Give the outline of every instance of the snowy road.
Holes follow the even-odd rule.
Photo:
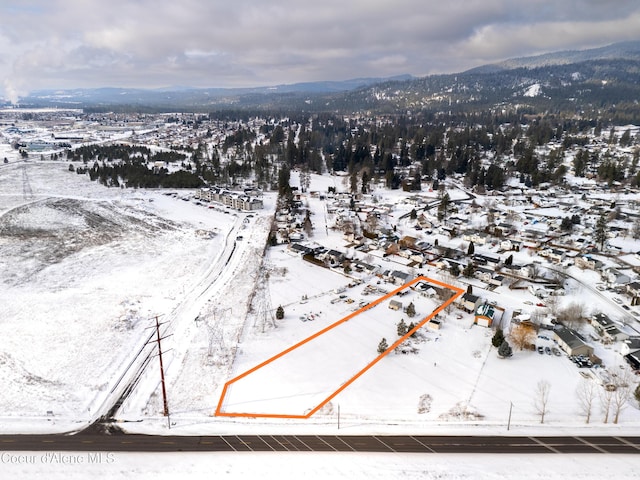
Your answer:
[[[517,436],[511,437],[495,436],[364,435],[236,435],[214,436],[164,436],[142,435],[80,435],[25,435],[0,437],[4,451],[34,451],[149,452],[321,452],[416,453],[442,454],[446,453],[483,454],[507,453],[514,454],[640,454],[640,437],[627,437]]]

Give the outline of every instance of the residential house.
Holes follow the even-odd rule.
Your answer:
[[[623,273],[612,267],[607,267],[602,273],[603,279],[613,286],[621,286],[627,284],[631,282],[631,278],[627,275]]]
[[[470,313],[475,312],[480,304],[482,303],[482,299],[478,296],[466,293],[456,299],[461,308]]]
[[[626,355],[623,357],[624,359],[636,373],[640,370],[640,352],[637,351]]]
[[[344,253],[336,250],[332,249],[327,251],[324,255],[324,260],[328,262],[332,266],[338,266],[342,264],[345,259]]]
[[[565,327],[559,327],[554,330],[554,338],[561,349],[570,356],[580,355],[591,356],[593,353],[593,347],[589,346],[579,334],[573,330]]]
[[[632,298],[636,298],[640,297],[640,282],[638,281],[634,281],[627,284],[626,287],[627,292]]]
[[[474,254],[473,257],[474,261],[484,264],[499,264],[501,260],[499,256],[490,254]]]
[[[407,248],[415,248],[417,240],[417,238],[412,236],[403,236],[399,241],[399,243],[400,247]]]
[[[621,345],[620,352],[623,355],[627,355],[627,354],[640,352],[640,336],[634,336],[628,338],[623,341]]]
[[[407,283],[410,279],[409,278],[409,274],[401,271],[394,270],[390,273],[389,278],[394,284],[399,283],[403,284]]]
[[[305,246],[298,243],[290,243],[288,249],[302,256],[303,255],[314,252],[311,248]]]
[[[565,255],[565,251],[553,248],[547,248],[540,251],[539,255],[546,258],[551,261],[560,262],[564,259]]]
[[[608,316],[602,313],[596,313],[590,320],[591,324],[603,339],[603,341],[608,343],[616,341],[623,341],[629,338],[629,335],[621,331]]]
[[[422,212],[417,218],[417,224],[423,229],[429,229],[434,228],[432,224]]]
[[[474,277],[486,283],[489,283],[494,274],[494,271],[490,269],[483,267],[476,267],[475,271],[474,272]]]
[[[574,261],[576,266],[583,269],[590,269],[594,270],[602,268],[602,263],[598,260],[594,259],[588,255],[583,255],[581,256],[577,256]]]
[[[472,242],[476,245],[483,245],[487,243],[488,237],[487,233],[481,232],[472,231],[468,231],[462,236],[463,240],[467,241]]]
[[[522,244],[521,242],[509,239],[505,239],[500,242],[500,247],[502,250],[509,251],[514,251],[512,250],[519,251],[521,248]]]

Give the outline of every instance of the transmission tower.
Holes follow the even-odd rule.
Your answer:
[[[252,308],[255,312],[256,316],[255,315],[254,327],[259,327],[264,334],[267,326],[275,328],[277,327],[271,302],[271,296],[269,288],[269,274],[270,269],[264,261],[262,265],[259,271],[257,279],[255,283],[256,287],[256,293],[253,300]],[[255,304],[255,310],[253,307]]]
[[[224,332],[223,327],[227,312],[232,312],[231,307],[224,309],[218,314],[218,310],[213,310],[213,320],[208,320],[204,322],[208,333],[208,350],[207,355],[212,361],[217,354],[220,359],[224,361],[228,353],[224,339]]]

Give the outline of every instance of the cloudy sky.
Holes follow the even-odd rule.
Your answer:
[[[367,76],[388,76],[406,73],[422,75],[460,71],[494,61],[555,51],[596,47],[620,41],[640,39],[640,2],[634,0],[290,0],[0,0],[0,95],[10,99],[34,89],[112,86],[153,88],[179,85],[201,87],[257,86],[318,80],[339,80]]]

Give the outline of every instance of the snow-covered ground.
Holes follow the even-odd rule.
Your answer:
[[[80,428],[94,418],[109,401],[111,387],[148,340],[156,313],[166,325],[168,336],[163,342],[171,423],[170,431],[162,411],[158,369],[155,357],[121,411],[122,426],[132,432],[190,435],[212,433],[337,433],[338,409],[343,433],[373,433],[504,434],[511,409],[511,434],[635,434],[640,423],[640,412],[632,400],[621,413],[619,425],[603,424],[598,398],[589,426],[577,406],[576,387],[582,379],[577,368],[567,358],[516,350],[510,359],[499,359],[490,344],[492,331],[473,325],[473,317],[453,309],[443,316],[441,330],[425,330],[415,346],[419,353],[386,356],[309,420],[226,418],[213,416],[225,382],[345,316],[384,293],[364,295],[366,286],[389,291],[396,287],[358,273],[364,283],[348,288],[354,278],[303,261],[284,246],[267,249],[263,264],[263,251],[273,209],[273,197],[265,197],[267,208],[251,217],[184,201],[190,192],[176,192],[176,198],[159,191],[108,189],[68,171],[61,161],[0,166],[0,264],[0,301],[6,314],[0,317],[0,372],[7,381],[0,400],[0,431],[5,432],[65,431]],[[341,234],[333,230],[322,200],[311,198],[315,241],[329,248],[346,246]],[[535,297],[526,291],[501,287],[481,294],[505,307],[507,320],[515,307],[535,311]],[[616,307],[574,279],[566,284],[569,294],[560,302],[581,301],[615,314]],[[391,335],[402,314],[381,306],[376,310],[389,319],[389,333],[356,336],[351,340],[358,351],[375,352],[380,336]],[[534,406],[536,384],[543,379],[552,385],[544,426]],[[623,364],[619,351],[599,346],[596,352],[610,369]],[[274,328],[264,314],[266,306],[284,306],[285,316]],[[324,190],[340,181],[333,177],[313,177],[311,189]],[[376,191],[380,203],[400,202],[403,193]],[[325,342],[322,354],[330,358],[342,342]],[[416,273],[443,280],[433,266]],[[397,217],[409,212],[412,207],[403,203],[391,214]],[[531,259],[525,251],[514,255],[514,262],[529,263]],[[389,457],[393,468],[414,456]],[[411,233],[409,223],[399,220],[399,234]],[[577,279],[597,281],[571,268]],[[335,290],[345,288],[346,298],[340,299]],[[404,269],[400,263],[389,262],[389,267]],[[320,366],[316,379],[326,374]],[[475,292],[481,285],[471,279]]]
[[[374,454],[281,452],[274,453],[172,453],[150,454],[115,453],[105,454],[102,462],[89,465],[87,453],[64,452],[72,459],[83,464],[63,464],[41,463],[41,454],[35,454],[35,464],[8,460],[0,463],[4,478],[47,478],[53,480],[74,478],[123,479],[135,478],[141,480],[150,479],[157,480],[183,478],[204,479],[218,478],[233,479],[261,478],[268,479],[389,479],[464,480],[468,479],[563,480],[569,478],[579,480],[597,480],[614,476],[616,480],[640,479],[640,461],[639,456],[590,454],[580,455],[482,455],[378,453]],[[11,455],[34,456],[33,452],[16,453]]]
[[[215,398],[201,399],[227,377],[228,361],[216,363],[207,348],[210,335],[206,312],[225,305],[224,298],[237,305],[238,318],[217,332],[217,337],[229,336],[229,349],[233,348],[245,319],[241,308],[253,287],[250,274],[257,269],[268,229],[267,210],[245,221],[245,215],[222,209],[210,209],[186,200],[193,192],[176,192],[175,198],[156,191],[108,189],[70,171],[60,162],[34,163],[7,164],[0,167],[0,271],[2,315],[0,322],[0,371],[7,382],[0,397],[0,431],[75,430],[103,413],[117,381],[140,351],[148,356],[153,345],[145,346],[153,331],[154,317],[158,314],[169,337],[162,343],[166,353],[164,359],[173,401],[187,408],[204,408],[214,405]],[[125,408],[156,413],[153,401],[148,402],[160,381],[155,358]],[[188,374],[180,375],[183,369],[194,372],[197,383]],[[226,254],[233,248],[235,252],[228,264]],[[204,311],[203,322],[194,321]],[[205,370],[209,383],[201,380]],[[236,235],[245,239],[236,243]]]
[[[629,403],[617,425],[603,424],[598,405],[588,426],[576,405],[575,388],[581,378],[576,367],[565,358],[517,351],[511,359],[500,360],[490,346],[490,331],[473,325],[470,315],[444,314],[442,330],[425,330],[414,355],[388,355],[310,420],[227,418],[213,416],[224,382],[352,312],[361,303],[378,297],[363,295],[366,284],[389,291],[394,287],[371,278],[344,293],[355,302],[337,301],[335,291],[353,282],[343,274],[311,265],[282,247],[268,249],[264,264],[262,254],[274,198],[266,198],[268,208],[250,218],[181,201],[189,192],[177,192],[177,198],[158,192],[108,189],[66,170],[63,162],[0,165],[0,303],[4,309],[0,321],[0,373],[5,380],[0,402],[1,433],[66,431],[86,425],[108,400],[110,387],[148,337],[156,313],[167,325],[169,336],[163,342],[172,425],[170,431],[164,418],[155,358],[119,414],[126,430],[149,433],[194,435],[208,433],[391,433],[553,435],[636,435],[640,417],[637,407]],[[44,464],[40,453],[26,452],[0,457],[5,478],[148,478],[174,478],[188,473],[191,478],[300,478],[433,478],[596,479],[615,473],[615,479],[640,478],[638,455],[448,455],[325,453],[215,453],[109,454],[109,460],[98,464]],[[333,233],[321,202],[310,200],[315,228],[313,240],[331,248],[345,246],[339,234]],[[615,316],[612,304],[575,281],[565,302],[580,299]],[[552,384],[546,423],[541,426],[533,404],[535,385],[542,378]],[[534,298],[528,292],[500,289],[482,294],[512,309]],[[271,306],[284,305],[286,316],[274,329],[259,308],[268,296]],[[375,352],[377,337],[351,338],[359,348]],[[622,362],[618,352],[602,348],[598,353],[611,366]],[[313,177],[319,191],[338,183],[333,177]],[[389,316],[391,330],[402,314],[382,306],[377,310]],[[395,202],[402,193],[378,191],[381,202]],[[595,283],[585,272],[569,269],[576,277]],[[329,357],[340,343],[322,346]],[[436,269],[424,269],[423,274],[439,279]],[[522,252],[514,260],[525,262],[528,254]],[[25,461],[21,455],[35,458],[35,465]],[[255,281],[264,282],[254,295]],[[510,430],[506,423],[512,406]],[[86,453],[71,454],[86,460]],[[397,215],[412,207],[405,204]],[[338,406],[341,425],[337,430]]]

